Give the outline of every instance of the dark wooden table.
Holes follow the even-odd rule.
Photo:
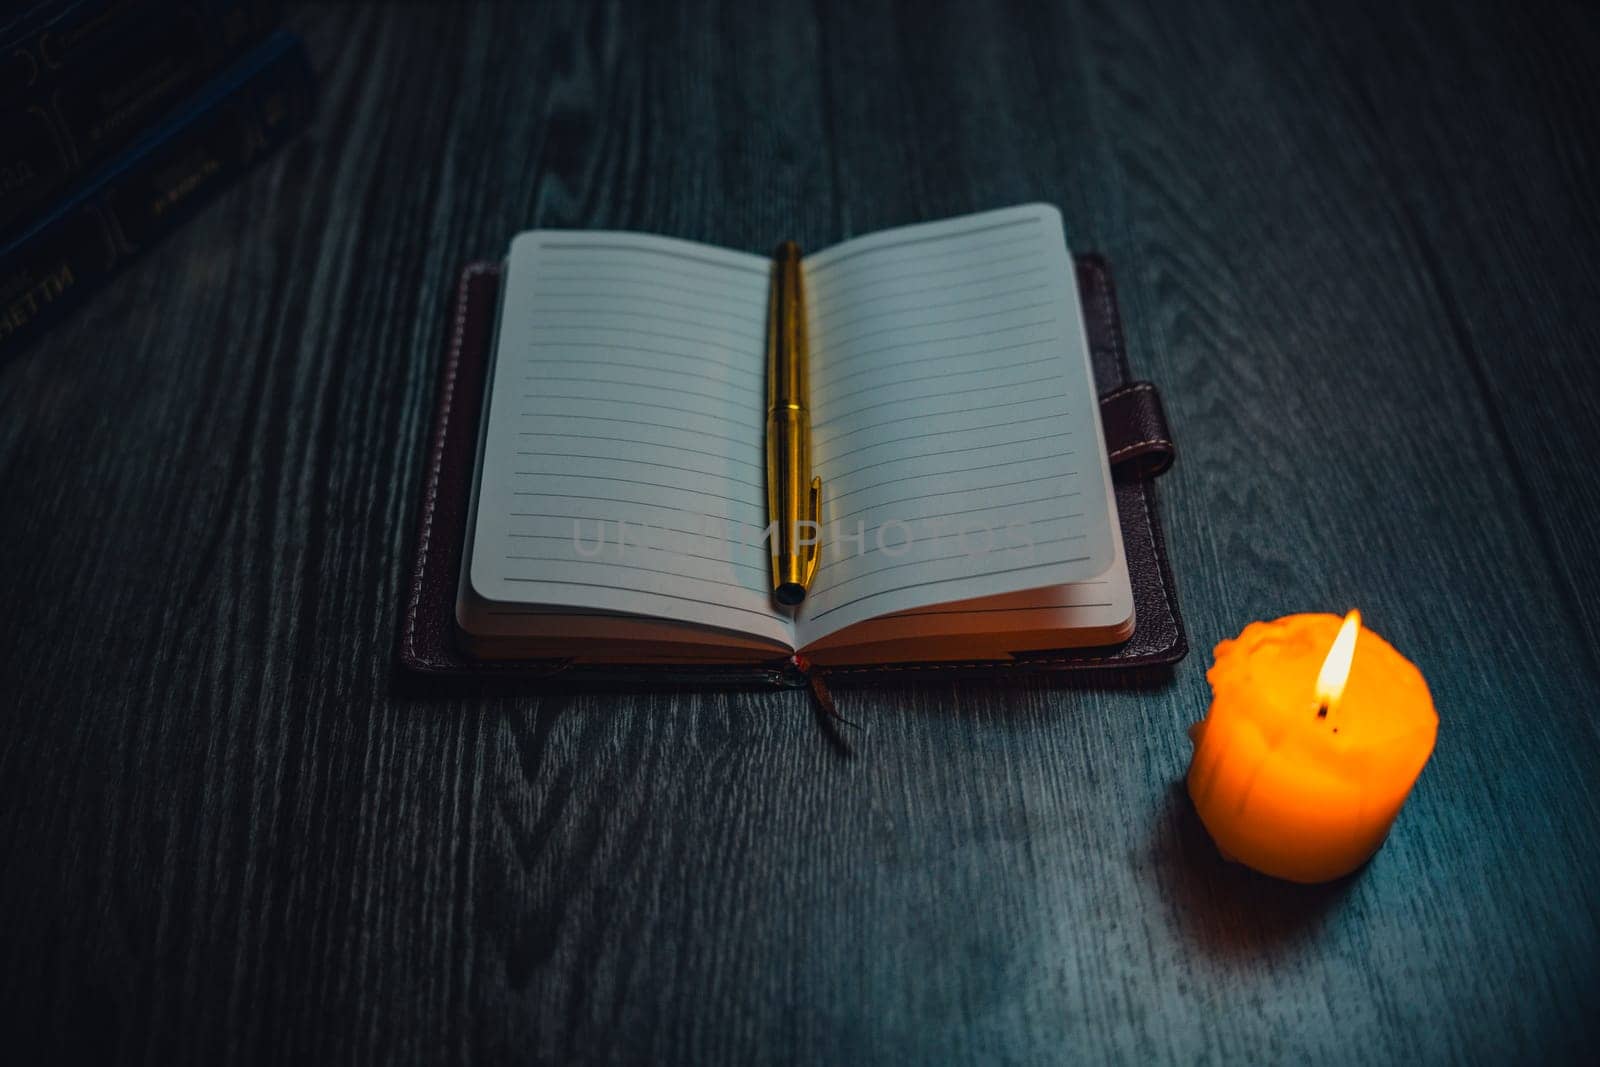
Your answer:
[[[325,82],[315,125],[42,341],[0,367],[0,924],[5,1041],[129,1062],[374,1063],[596,1059],[722,1062],[1559,1060],[1593,1055],[1600,1032],[1599,490],[1591,466],[1600,451],[1600,23],[1586,5],[1335,8],[1263,1],[1244,6],[1071,2],[1022,15],[991,4],[470,9],[335,6],[294,11]],[[972,683],[841,693],[853,751],[831,747],[801,693],[555,694],[427,691],[396,675],[396,634],[447,295],[458,267],[532,225],[640,228],[762,251],[781,235],[819,246],[856,232],[1033,199],[1060,204],[1075,248],[1107,253],[1119,278],[1135,370],[1163,386],[1182,457],[1160,490],[1193,656],[1156,690]],[[1425,670],[1442,715],[1438,748],[1384,850],[1355,878],[1314,890],[1272,882],[1220,862],[1181,789],[1212,646],[1252,619],[1353,605]]]

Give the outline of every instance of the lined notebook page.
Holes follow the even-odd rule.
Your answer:
[[[732,630],[792,645],[793,625],[771,605],[770,563],[759,538],[767,520],[764,481],[765,323],[769,262],[764,258],[671,239],[628,233],[536,231],[517,236],[509,253],[480,472],[470,576],[476,595],[507,605],[561,606],[640,614]]]
[[[1101,578],[926,608],[875,619],[853,631],[838,632],[806,647],[806,651],[824,663],[867,662],[904,655],[887,650],[887,642],[910,643],[919,658],[983,658],[1030,650],[1113,643],[1127,638],[1134,616],[1132,593],[1118,526],[1112,524],[1113,563]]]
[[[1074,274],[1058,210],[1047,205],[1029,205],[878,233],[836,246],[807,259],[814,462],[823,484],[825,540],[821,566],[796,629],[801,646],[864,619],[955,601],[1098,578],[1112,562],[1110,484]]]

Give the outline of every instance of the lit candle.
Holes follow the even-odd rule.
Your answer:
[[[1219,643],[1208,677],[1214,697],[1205,718],[1189,730],[1195,746],[1187,787],[1204,824],[1225,857],[1279,878],[1309,883],[1331,880],[1356,869],[1379,848],[1434,746],[1438,720],[1427,685],[1417,668],[1378,635],[1362,627],[1354,610],[1341,622],[1335,615],[1303,614],[1248,625],[1236,639]]]

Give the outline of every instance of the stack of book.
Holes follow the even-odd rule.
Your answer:
[[[41,0],[0,18],[0,249],[0,354],[13,351],[83,299],[96,285],[190,215],[202,202],[279,144],[308,117],[312,101],[312,76],[299,38],[276,27],[280,12],[277,0],[198,0],[180,5],[149,0]]]

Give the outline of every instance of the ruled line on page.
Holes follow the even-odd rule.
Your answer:
[[[731,257],[713,256],[680,248],[665,247],[658,241],[641,241],[611,240],[602,245],[595,244],[592,240],[574,241],[565,241],[558,239],[545,239],[544,248],[558,252],[577,252],[583,255],[605,254],[618,248],[633,254],[691,262],[712,266],[720,270],[735,270],[755,275],[765,279],[767,273],[763,270],[734,261]]]
[[[1020,228],[1037,224],[1036,220],[1028,218],[983,222],[965,226],[951,226],[941,231],[887,238],[869,246],[859,246],[855,249],[844,248],[817,256],[820,265],[833,267],[865,254],[908,247],[969,239],[982,234]]]
[[[837,330],[877,317],[877,313],[868,313],[851,319],[839,321],[823,329],[814,330],[815,336],[826,336]],[[953,301],[938,301],[938,306],[942,309],[978,303],[985,303],[994,299],[994,294],[982,294]],[[1048,289],[1048,285],[1038,284],[1019,288],[1007,288],[1004,292],[1011,295],[1040,292]],[[968,290],[976,287],[975,283],[953,287]],[[1017,272],[1013,276],[1036,273],[1030,269]],[[820,325],[821,317],[815,316],[813,325]],[[839,309],[836,305],[829,313],[836,313]],[[933,290],[937,290],[951,287],[935,286]]]
[[[849,291],[857,303],[870,299],[882,299],[884,287],[898,287],[910,281],[953,274],[964,273],[1026,261],[1039,260],[1042,264],[1043,258],[1042,253],[1030,251],[973,262],[964,263],[956,267],[937,268],[900,274],[893,278],[883,279],[875,283],[852,286]],[[823,289],[816,293],[820,300],[827,290]],[[967,281],[960,284],[965,288]],[[897,295],[890,291],[889,296]]]
[[[611,497],[599,498],[540,492],[522,499],[538,510],[510,511],[510,515],[520,519],[507,530],[507,537],[514,540],[525,535],[559,533],[584,544],[590,541],[588,527],[593,526],[593,539],[616,539],[620,542],[630,538],[674,534],[738,550],[752,557],[763,556],[763,525],[694,508],[671,508],[650,502],[632,503]],[[663,517],[643,517],[652,509],[670,510],[691,520],[678,525]]]
[[[975,514],[979,514],[1003,510],[1025,508],[1035,504],[1049,504],[1068,499],[1077,493],[1067,493],[1027,499],[1005,504],[987,504],[965,509],[950,510],[942,509],[927,515],[907,515],[901,517],[907,522],[918,522],[932,519],[943,520]],[[1063,513],[1058,515],[1052,511],[1052,517],[1070,518],[1081,517],[1082,513]]]
[[[840,610],[871,599],[888,596],[901,590],[892,589],[861,595],[829,607],[810,616],[812,621],[832,614]],[[961,575],[948,577],[919,580],[917,584],[923,587],[930,587],[968,580],[970,575]],[[1037,564],[1027,564],[1021,566],[988,572],[985,576],[990,577],[1028,571],[1036,569]],[[1089,560],[1089,556],[1079,556],[1066,558],[1062,563],[1074,563]]]
[[[602,495],[593,495],[536,491],[519,491],[515,495],[523,497],[536,497],[634,505],[640,507],[669,509],[687,514],[705,516],[741,526],[750,525],[741,520],[717,513],[687,508],[676,508],[653,501],[625,498],[614,494]],[[508,511],[508,516],[534,518],[545,517],[541,512]]]
[[[547,310],[537,309],[541,323],[554,326],[565,325],[588,326],[586,316],[598,313],[610,316],[617,316],[651,322],[663,322],[733,334],[754,341],[762,341],[761,332],[746,333],[730,330],[726,323],[718,325],[701,318],[687,318],[650,312],[635,312],[618,309],[573,308],[569,306],[559,306]],[[580,321],[576,323],[557,323],[550,320],[562,316],[577,316]]]
[[[1027,397],[1000,403],[992,403],[979,408],[958,412],[938,412],[918,411],[891,419],[881,420],[870,425],[846,430],[818,442],[816,448],[821,450],[839,440],[866,432],[875,432],[887,426],[913,421],[924,421],[935,415],[968,414],[974,411],[988,413],[1015,407],[1038,403],[1046,403],[1059,399],[1058,395],[1057,396]],[[962,427],[948,432],[957,432]]]
[[[927,452],[920,452],[914,456],[897,457],[880,463],[869,463],[834,473],[833,484],[846,480],[850,476],[865,470],[875,469],[895,463],[912,462],[923,458],[945,456],[1001,448],[1015,447],[1016,445],[1072,436],[1069,431],[1062,431],[1058,433],[1023,439],[1018,441],[1008,441],[964,446]],[[1071,456],[1073,451],[1067,450],[1062,455]]]
[[[628,361],[595,359],[588,362],[591,367],[617,367],[633,370],[666,374],[678,377],[683,377],[725,385],[734,385],[725,378],[703,372]],[[573,361],[569,359],[545,358],[530,357],[523,362],[525,366],[551,365],[560,366],[570,366]],[[690,359],[697,364],[709,362],[703,359],[696,360],[692,357],[684,356],[680,358]],[[524,377],[532,379],[536,375],[528,374]]]
[[[710,530],[671,526],[658,522],[643,522],[634,516],[580,515],[545,513],[518,513],[511,513],[535,519],[603,524],[608,523],[624,523],[644,529],[669,531],[751,548],[755,552],[763,552],[760,548],[742,539],[734,539],[723,537]],[[753,532],[761,532],[765,527],[730,519],[722,522],[729,527],[740,527]],[[510,537],[533,536],[529,534],[513,532]]]
[[[895,361],[881,362],[829,380],[830,387],[868,373],[895,372],[901,367],[916,365],[924,367],[960,359],[969,359],[978,356],[1017,350],[1033,346],[1056,343],[1059,339],[1054,337],[1027,340],[989,348],[966,350],[934,356],[916,356]],[[905,375],[897,374],[895,380],[903,380]]]
[[[742,558],[735,558],[727,554],[709,554],[690,551],[680,545],[658,544],[634,541],[625,543],[624,547],[627,552],[658,552],[706,562],[757,570],[765,577],[770,573],[770,562],[766,554],[758,551],[744,553]],[[576,549],[577,545],[585,543],[582,537],[570,531],[562,534],[545,534],[520,532],[510,535],[515,541],[551,541],[573,545],[582,559],[597,559],[609,543],[605,538],[598,541],[599,548],[593,554],[586,549]],[[731,546],[746,547],[739,542],[714,542]],[[524,558],[514,552],[506,558]]]
[[[751,345],[763,340],[762,331],[737,330],[726,321],[719,325],[700,318],[684,318],[679,315],[662,315],[655,312],[625,312],[621,310],[606,310],[602,312],[566,312],[562,310],[548,310],[539,313],[539,325],[554,328],[561,326],[580,326],[590,331],[594,327],[594,316],[603,314],[607,318],[627,318],[647,323],[671,323],[675,326],[689,326],[695,330],[702,330],[717,334],[725,334]],[[576,318],[577,322],[554,322],[563,317]],[[621,326],[611,326],[611,330],[621,330]]]
[[[729,395],[726,391],[720,394],[682,388],[652,384],[648,385],[612,379],[578,376],[528,375],[525,380],[536,382],[558,382],[570,384],[607,385],[625,386],[639,388],[647,388],[653,393],[672,393],[720,402],[726,400]],[[525,393],[523,399],[538,399],[545,396],[553,397],[557,394]],[[584,398],[604,400],[608,398],[602,397]]]
[[[1055,356],[1044,356],[1037,358],[995,365],[988,365],[953,371],[947,371],[936,374],[919,374],[915,380],[915,385],[943,379],[976,375],[992,375],[1011,370],[1055,362]],[[831,395],[826,399],[830,410],[845,400],[869,393],[877,392],[882,386],[865,386],[850,392],[838,395]]]
[[[907,329],[920,329],[955,324],[967,324],[989,319],[1050,306],[1052,301],[1037,301],[1030,303],[997,309],[992,311],[962,315],[947,318],[922,320],[909,324],[893,324],[855,334],[829,343],[835,345],[856,343],[868,338],[892,333],[901,334]]]
[[[1000,469],[1015,465],[1015,458],[1009,458],[1000,462],[964,467],[947,468],[935,474],[918,474],[902,477],[885,479],[841,492],[835,492],[830,495],[830,501],[836,503],[841,500],[860,493],[887,486],[902,484],[907,481],[930,477],[948,477],[954,475],[987,470]],[[837,485],[840,479],[836,477],[833,485]]]
[[[916,617],[950,615],[1038,614],[1045,617],[1067,610],[1098,608],[1109,608],[1114,605],[1108,601],[1097,601],[1041,606],[1027,606],[992,608],[982,608],[918,609],[895,617]],[[1105,583],[1073,583],[1077,585],[1103,584]]]
[[[828,587],[831,594],[849,584],[877,577],[888,572],[909,567],[922,567],[959,559],[974,559],[974,553],[966,550],[887,564],[869,569],[858,570],[846,577],[833,582]],[[1082,533],[1032,543],[991,550],[987,555],[996,555],[1009,552],[1031,552],[1037,548],[1079,540],[1084,537]]]
[[[648,558],[635,551],[635,558],[580,559],[567,554],[557,556],[539,551],[537,546],[522,541],[505,554],[521,559],[497,558],[496,564],[505,578],[519,582],[525,591],[531,583],[546,582],[551,584],[578,583],[624,590],[627,598],[605,602],[565,601],[570,606],[587,609],[637,611],[631,602],[639,597],[653,595],[755,609],[776,623],[781,621],[771,608],[770,593],[761,569],[730,567],[726,561],[675,557],[653,552]],[[548,598],[538,589],[504,599],[516,604],[543,606],[564,601]]]
[[[887,500],[876,500],[837,516],[837,520],[842,522],[881,508],[914,501],[922,501],[973,492],[991,492],[998,489],[1060,480],[1055,474],[998,483],[991,483],[934,493],[918,494]],[[998,510],[1015,505],[992,505],[988,510]],[[900,481],[915,480],[909,477]],[[938,475],[927,475],[934,478]]]
[[[1053,376],[1046,376],[988,386],[980,386],[929,393],[912,394],[908,396],[900,396],[870,404],[864,405],[836,415],[822,425],[828,425],[853,418],[865,412],[877,410],[886,407],[896,407],[910,401],[936,400],[962,396],[972,396],[980,393],[1011,389],[1034,384],[1058,383],[1058,379]],[[920,384],[928,379],[917,379],[913,384]],[[1052,394],[1049,398],[1055,398],[1060,394]]]
[[[538,316],[535,325],[568,328],[620,330],[626,328],[615,324],[611,320],[622,318],[652,327],[662,323],[688,327],[700,334],[730,336],[747,344],[760,343],[764,338],[764,329],[752,326],[737,327],[723,315],[720,322],[712,320],[717,317],[708,312],[699,318],[663,314],[653,309],[646,311],[630,311],[619,307],[589,312],[581,312],[554,307],[531,309]],[[563,318],[576,320],[564,322],[552,321]]]
[[[763,442],[759,440],[735,438],[698,429],[692,430],[660,423],[607,416],[589,416],[560,412],[554,413],[522,412],[520,417],[527,418],[556,419],[565,419],[634,425],[671,432],[686,433],[702,437],[710,437],[748,448],[762,448]],[[518,436],[536,436],[541,432],[529,431],[518,431]]]
[[[565,341],[531,342],[528,350],[603,350],[635,352],[667,357],[696,359],[734,370],[742,369],[733,363],[716,360],[705,354],[697,356],[693,353],[682,353],[613,342]]]
[[[614,289],[611,293],[596,287],[623,284],[640,287],[660,292],[677,292],[725,303],[730,311],[749,311],[747,298],[731,295],[725,291],[708,290],[675,284],[650,277],[610,274],[606,275],[550,275],[542,280],[541,296],[547,293],[551,296],[580,295],[592,298],[599,294],[619,295]],[[574,291],[553,289],[552,284],[580,286]]]
[[[671,405],[650,402],[630,400],[624,401],[601,397],[593,397],[562,394],[540,394],[532,399],[546,400],[585,401],[599,403],[617,404],[630,408],[647,408],[670,411],[699,418],[716,420],[717,416],[713,413]],[[556,417],[582,417],[546,412],[527,412],[527,416]],[[645,423],[645,425],[663,425],[652,423]],[[727,438],[731,440],[743,442],[735,438]]]
[[[732,264],[699,257],[685,258],[670,251],[654,257],[615,247],[598,247],[589,251],[556,248],[545,242],[540,251],[539,270],[549,272],[577,269],[623,270],[654,276],[665,274],[684,277],[726,288],[747,288],[762,284],[770,271],[770,261],[765,258],[741,253],[732,253]],[[673,260],[669,263],[660,262],[663,258]]]
[[[610,483],[636,485],[702,498],[716,499],[726,503],[751,506],[750,501],[709,491],[688,489],[681,487],[665,486],[649,481],[591,474],[578,475],[572,474],[555,474],[535,472],[531,476],[556,479],[569,479],[587,482],[600,481]],[[536,490],[512,490],[512,496],[536,496],[544,494]],[[513,472],[517,477],[530,476],[528,472]],[[765,509],[757,508],[763,515]]]
[[[964,527],[951,532],[922,539],[922,544],[934,544],[955,538],[959,543],[963,537],[970,537],[983,531],[983,527]],[[872,556],[870,552],[865,555],[849,556],[824,561],[818,568],[819,575],[825,571],[843,566],[852,558],[859,560]],[[939,560],[966,555],[976,555],[981,556],[995,550],[989,549],[975,553],[965,549],[956,555],[906,560],[904,565],[914,565],[920,562],[935,562]],[[1054,515],[1045,520],[1041,520],[1041,524],[1053,522],[1065,522],[1077,516],[1078,512],[1059,515]],[[866,571],[856,568],[856,573],[875,573],[888,568],[879,568],[873,571]],[[893,559],[898,558],[883,554],[884,558]],[[948,516],[940,515],[938,519],[943,520]],[[1081,537],[1081,534],[1073,534],[1072,537]]]
[[[675,558],[690,559],[758,571],[764,577],[770,574],[770,563],[764,555],[758,563],[745,562],[724,557],[688,552],[665,548],[655,545],[629,545],[629,551],[658,553]],[[550,535],[514,534],[513,537],[532,540],[571,541],[570,535]],[[506,558],[512,560],[545,560],[556,557],[531,556],[514,554],[508,554]]]
[[[585,453],[557,452],[553,451],[544,453],[519,453],[547,458],[568,459],[583,459],[624,464],[630,467],[646,467],[683,472],[711,478],[724,479],[756,489],[764,489],[764,484],[733,477],[722,471],[710,471],[633,457],[608,456]],[[517,471],[517,475],[536,475],[548,472],[533,472]]]
[[[554,498],[627,505],[658,510],[670,511],[702,518],[712,519],[735,526],[758,530],[764,529],[764,525],[749,523],[724,515],[647,501],[642,501],[613,496],[576,496],[572,494],[552,493],[539,493],[534,495]],[[523,518],[542,518],[559,517],[540,512],[509,511],[508,516]]]
[[[912,252],[906,251],[920,243],[936,244],[957,241],[962,241],[962,258],[968,262],[992,256],[999,251],[1015,252],[1023,244],[1037,244],[1041,236],[1037,233],[1017,232],[1011,236],[978,240],[957,234],[885,243],[831,258],[824,253],[818,256],[819,263],[825,261],[828,283],[835,285],[848,285],[856,278],[870,272],[881,273],[890,268],[899,276],[911,273],[906,268],[913,265],[940,261],[941,252],[925,248]],[[1009,229],[1017,230],[1032,225],[1028,222],[1005,223],[984,232],[998,232]]]
[[[961,517],[966,522],[990,525],[1001,519],[1004,526],[1014,521],[1047,521],[1073,514],[1067,510],[1081,494],[1081,490],[1063,488],[1054,477],[1018,479],[1007,486],[978,485],[936,494],[915,494],[890,500],[877,500],[830,519],[830,523],[842,524],[857,518],[864,527],[883,528],[899,523],[936,523]],[[957,506],[961,501],[947,498],[975,497],[982,501],[965,506]],[[1028,491],[1027,486],[1051,486],[1040,494]],[[875,514],[900,505],[913,505],[884,515]],[[1011,490],[1004,495],[1013,499],[993,499],[999,489]]]
[[[983,430],[1020,425],[1035,422],[1062,419],[1060,414],[1051,414],[1028,419],[987,424],[980,426],[967,428],[971,430]],[[834,453],[828,458],[834,463],[845,457],[865,451],[881,449],[886,442],[874,441],[856,447],[841,453]],[[897,445],[933,437],[949,437],[948,431],[935,430],[928,432],[898,437],[887,443]],[[895,456],[890,458],[900,459],[909,457]]]
[[[860,271],[862,278],[845,283],[838,282],[830,276],[823,275],[828,284],[817,288],[818,298],[831,305],[836,303],[828,298],[837,294],[848,295],[848,301],[837,301],[848,307],[858,307],[867,302],[890,302],[907,294],[908,290],[923,287],[931,279],[947,279],[935,285],[959,289],[970,294],[973,287],[982,283],[972,275],[981,272],[992,274],[1002,273],[1001,268],[1038,274],[1035,267],[1023,265],[1043,262],[1043,249],[1033,248],[1019,251],[1015,247],[982,259],[965,259],[955,266],[935,266],[919,270],[889,270],[875,262],[871,271]]]
[[[661,443],[629,438],[601,435],[546,432],[524,432],[523,436],[555,437],[559,438],[610,442],[645,447],[661,447]],[[676,445],[672,447],[674,451],[723,459],[728,463],[759,471],[764,469],[762,465],[734,457],[728,457],[725,453],[709,450],[697,449]],[[526,456],[553,454],[546,451],[519,450],[514,454]]]
[[[630,585],[577,580],[569,578],[553,579],[507,576],[503,580],[516,583],[535,583],[553,586],[575,586],[614,590],[637,596],[650,596],[696,604],[757,617],[771,622],[773,615],[772,609],[761,610],[742,607],[723,600],[702,599],[679,594],[654,590],[641,591]]]
[[[537,238],[538,250],[537,267],[541,270],[561,270],[574,268],[626,269],[651,274],[669,273],[695,277],[722,287],[749,286],[765,282],[770,266],[766,258],[695,243],[648,235],[590,232],[565,238],[546,232]]]
[[[621,333],[655,339],[680,341],[690,344],[713,347],[738,355],[748,355],[750,350],[704,337],[697,337],[661,331],[656,331],[617,326],[575,324],[571,325],[549,326],[538,324],[531,327],[531,332],[546,333],[557,330],[584,334],[590,336],[611,333]]]
[[[918,341],[899,342],[867,349],[845,351],[830,361],[830,365],[844,365],[885,352],[912,349],[920,351],[933,344],[995,336],[1020,330],[1053,324],[1051,319],[1038,319],[1004,327],[989,328],[972,332]],[[833,352],[830,348],[823,347],[822,352]]]
[[[594,560],[566,555],[514,555],[507,553],[506,560],[529,561],[533,563],[572,563],[579,566],[609,566],[627,571],[647,571],[652,574],[666,574],[670,577],[693,577],[694,581],[708,582],[726,589],[736,589],[749,591],[749,586],[695,574],[688,576],[680,569],[666,569],[610,558],[598,558]],[[639,552],[655,552],[682,560],[695,560],[729,566],[742,566],[749,569],[760,569],[764,578],[771,565],[760,568],[752,568],[746,563],[736,563],[732,560],[721,560],[713,555],[695,555],[689,552],[674,552],[649,545],[633,545]]]
[[[896,293],[866,297],[851,291],[827,303],[824,310],[813,309],[813,323],[819,325],[836,315],[862,308],[870,308],[869,315],[876,315],[885,310],[895,310],[893,302],[911,296],[926,296],[930,293],[969,292],[985,286],[1028,276],[1037,277],[1039,272],[1035,266],[989,275],[985,278],[952,282],[941,282]],[[970,302],[979,302],[993,293],[974,297]],[[945,306],[953,306],[953,302],[937,301]]]
[[[635,306],[642,304],[659,305],[677,310],[692,311],[707,315],[713,315],[761,328],[765,325],[765,317],[719,308],[713,308],[692,304],[681,300],[637,295],[614,290],[599,292],[588,289],[566,292],[545,286],[529,309],[534,313],[541,314],[545,303],[560,311],[590,313],[611,313],[612,309],[604,306],[604,302],[617,303]],[[603,302],[599,304],[574,304],[568,297],[577,296]]]

